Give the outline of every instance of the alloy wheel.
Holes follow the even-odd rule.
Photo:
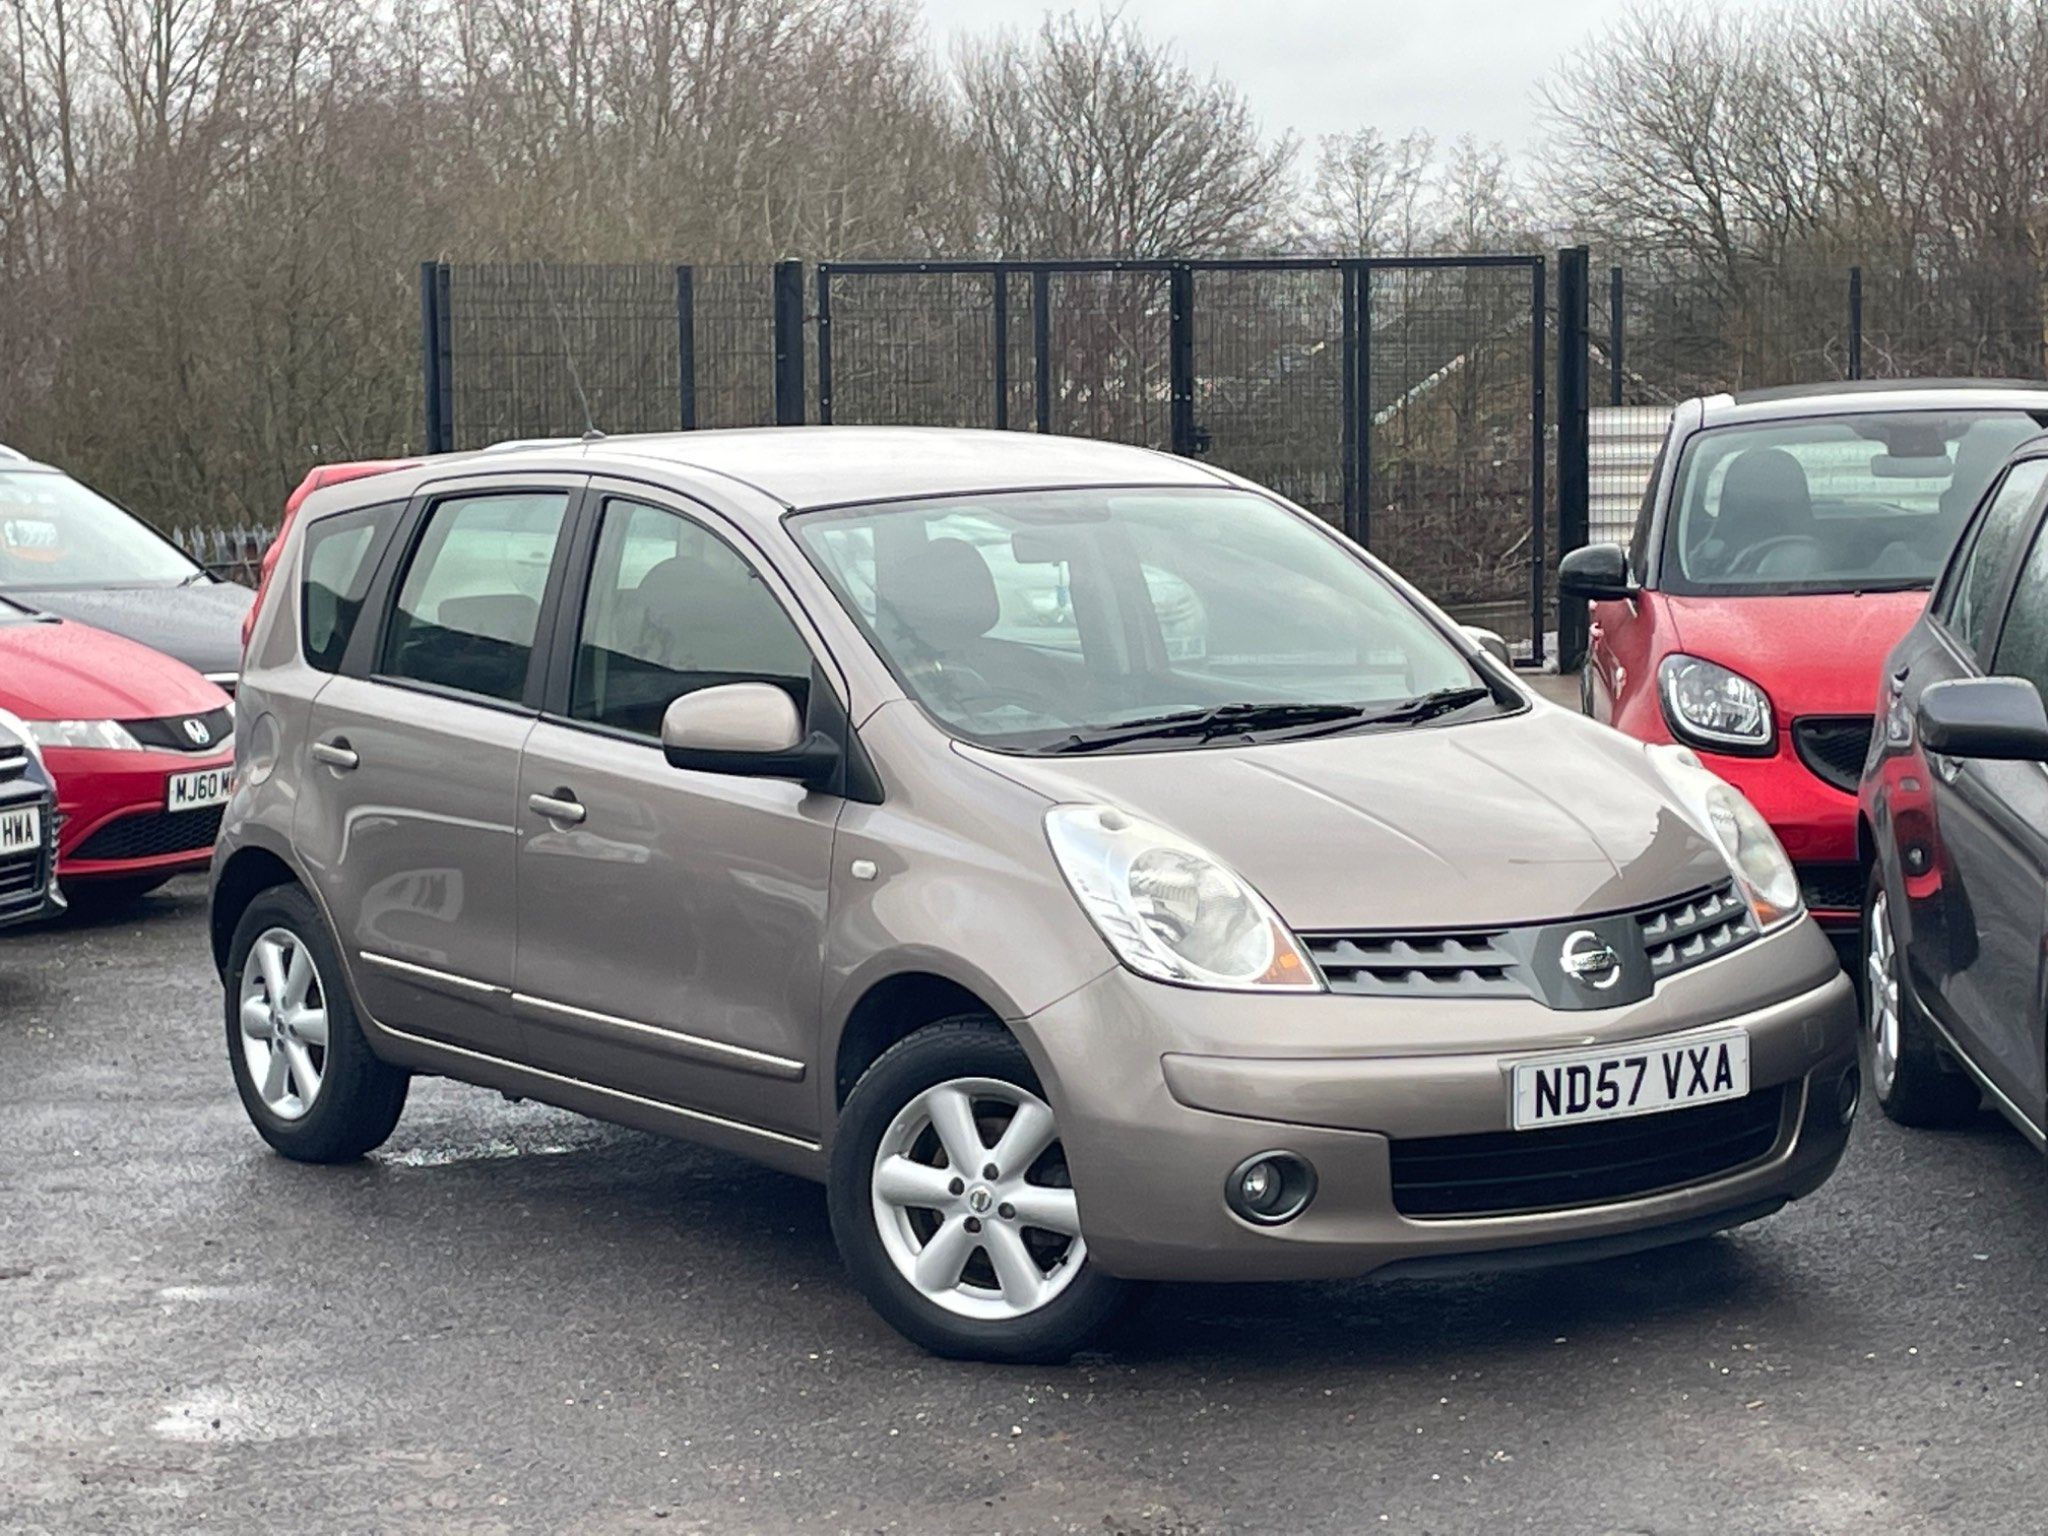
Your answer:
[[[902,1277],[927,1300],[955,1315],[992,1322],[1020,1318],[1045,1306],[1067,1289],[1087,1257],[1053,1112],[1043,1099],[1017,1085],[994,1078],[961,1078],[937,1084],[916,1095],[897,1113],[881,1139],[871,1173],[871,1203],[885,1251]]]
[[[1889,918],[1889,893],[1879,890],[1872,900],[1865,943],[1866,995],[1866,1030],[1871,1038],[1873,1088],[1880,1098],[1889,1097],[1896,1077],[1901,1047],[1901,998],[1896,947]]]
[[[326,1063],[329,1030],[325,990],[311,951],[296,935],[283,928],[269,928],[258,936],[242,966],[239,1013],[241,1044],[250,1082],[266,1108],[281,1120],[296,1120],[307,1114],[318,1096]]]

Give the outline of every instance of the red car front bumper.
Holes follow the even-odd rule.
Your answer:
[[[58,874],[63,883],[145,878],[206,869],[224,810],[221,805],[173,811],[169,807],[169,786],[173,776],[232,768],[233,753],[195,754],[49,748],[44,755],[57,784],[59,812]]]

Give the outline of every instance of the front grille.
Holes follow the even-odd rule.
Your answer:
[[[1487,932],[1381,935],[1373,934],[1308,936],[1304,941],[1333,992],[1369,996],[1526,997],[1532,994],[1514,956],[1499,946],[1504,934],[1498,930]]]
[[[1865,892],[1865,875],[1860,865],[1848,864],[1802,864],[1795,866],[1805,904],[1812,910],[1860,912]]]
[[[1734,948],[1756,936],[1755,920],[1746,902],[1737,895],[1732,881],[1638,917],[1639,926],[1654,978],[1662,980]]]
[[[1863,715],[1834,717],[1806,717],[1793,721],[1792,733],[1796,751],[1809,770],[1826,783],[1850,793],[1857,791],[1869,749],[1874,725],[1874,716]]]
[[[233,727],[233,713],[224,707],[206,713],[121,722],[138,743],[147,748],[185,753],[217,754],[231,735]],[[204,727],[205,742],[196,741],[187,731],[186,723],[194,719]]]
[[[38,847],[0,857],[0,910],[12,910],[36,901],[41,897],[46,881],[46,852]]]
[[[1301,939],[1333,993],[1373,997],[1531,999],[1559,1008],[1613,1007],[1646,997],[1657,982],[1737,948],[1758,935],[1749,909],[1730,880],[1648,909],[1540,924],[1478,930],[1401,931],[1303,934]],[[1622,963],[1622,982],[1589,991],[1565,976],[1560,964],[1565,949],[1587,932],[1614,948]]]
[[[26,750],[22,748],[0,747],[0,783],[8,782],[20,777],[25,773],[29,760]]]
[[[1523,1214],[1595,1205],[1636,1198],[1730,1174],[1767,1156],[1778,1142],[1786,1089],[1781,1086],[1741,1098],[1688,1109],[1544,1130],[1396,1140],[1389,1145],[1395,1208],[1405,1217],[1436,1219]]]
[[[216,806],[178,812],[154,812],[120,818],[96,830],[70,855],[73,859],[84,861],[140,859],[210,849],[218,837],[224,807]]]

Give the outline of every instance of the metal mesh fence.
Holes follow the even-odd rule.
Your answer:
[[[1347,498],[1344,456],[1345,270],[1198,270],[1192,278],[1195,412],[1198,431],[1207,434],[1206,458],[1274,489],[1333,523],[1342,523]]]
[[[772,425],[775,420],[774,371],[773,263],[732,263],[693,268],[696,407],[699,428]]]
[[[1169,277],[1164,271],[1057,271],[1048,276],[1050,384],[1045,412],[1049,431],[1164,449],[1171,447],[1170,310]]]
[[[578,433],[587,424],[577,384],[588,399],[590,419],[607,433],[671,429],[678,421],[678,365],[675,269],[671,266],[527,265],[460,265],[449,268],[452,443],[458,448],[474,448],[505,439]]]
[[[1367,281],[1371,426],[1366,525],[1370,547],[1462,620],[1491,626],[1526,648],[1534,638],[1530,591],[1537,541],[1534,485],[1544,448],[1533,417],[1535,398],[1532,367],[1542,321],[1528,266],[1371,268]]]
[[[857,271],[830,275],[830,401],[834,423],[910,423],[935,426],[986,427],[995,425],[995,276],[984,272],[923,272],[869,273]]]

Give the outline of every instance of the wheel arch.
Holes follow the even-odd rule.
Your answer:
[[[265,891],[287,884],[311,891],[292,864],[278,852],[257,843],[237,848],[220,867],[213,879],[209,913],[210,943],[216,971],[224,971],[235,931],[248,907]]]
[[[924,966],[896,970],[867,982],[843,1017],[827,1056],[830,1063],[828,1120],[834,1119],[860,1076],[890,1047],[928,1025],[964,1014],[983,1014],[1012,1033],[993,989]]]

